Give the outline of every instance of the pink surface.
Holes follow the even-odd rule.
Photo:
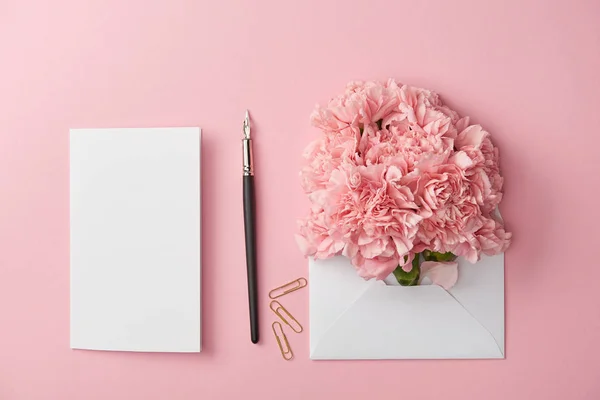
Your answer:
[[[595,1],[354,1],[232,1],[63,0],[53,2],[4,0],[0,5],[0,400],[70,399],[328,399],[343,394],[345,399],[600,399],[600,312],[597,221],[600,217],[597,204],[600,86],[596,77],[600,67],[600,4]],[[282,361],[269,328],[273,318],[267,308],[267,290],[308,272],[294,241],[295,220],[307,207],[297,180],[301,150],[316,133],[307,125],[313,104],[341,91],[349,79],[389,77],[437,90],[449,104],[489,128],[501,148],[506,185],[503,213],[516,240],[507,254],[506,291],[507,360],[494,361],[311,362],[308,358],[308,332],[289,337],[297,358],[291,363]],[[203,352],[198,355],[166,355],[73,351],[69,349],[69,288],[68,129],[74,127],[158,126],[199,124],[203,129]],[[249,342],[241,206],[241,122],[247,106],[255,119],[263,342],[256,347]],[[307,289],[282,300],[305,326],[308,321]]]

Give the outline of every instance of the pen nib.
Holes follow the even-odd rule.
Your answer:
[[[250,119],[248,110],[246,110],[245,118],[243,124],[243,129],[244,135],[246,139],[250,139]]]

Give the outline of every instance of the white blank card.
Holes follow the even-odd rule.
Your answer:
[[[200,352],[200,128],[140,128],[136,129],[73,129],[70,133],[70,344],[73,349],[157,352]]]

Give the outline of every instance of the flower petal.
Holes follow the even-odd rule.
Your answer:
[[[421,264],[421,280],[426,277],[430,279],[432,283],[440,286],[447,290],[451,288],[456,284],[458,277],[458,262],[444,262],[426,261]]]
[[[378,257],[371,259],[365,259],[363,264],[358,271],[359,276],[360,276],[367,280],[373,278],[377,280],[382,280],[392,273],[398,265],[398,260],[395,258],[382,258]]]
[[[295,234],[296,241],[301,251],[305,257],[308,256],[313,256],[316,251],[316,249],[309,243],[305,237],[299,234]]]
[[[479,149],[484,139],[488,136],[488,132],[487,132],[479,125],[473,125],[469,126],[459,133],[455,141],[456,145],[459,149],[466,146],[472,146],[477,149]]]

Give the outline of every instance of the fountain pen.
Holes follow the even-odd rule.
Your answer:
[[[259,339],[258,310],[257,273],[255,214],[255,196],[254,177],[253,160],[250,119],[247,109],[243,125],[243,202],[246,256],[249,309],[251,339],[252,343],[258,343]]]

